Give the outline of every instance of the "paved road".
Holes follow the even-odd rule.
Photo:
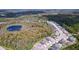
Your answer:
[[[60,34],[61,35],[56,37],[58,37],[57,41],[61,40],[61,38],[66,39],[69,37],[65,35],[67,34],[64,34],[62,30],[53,22],[49,21],[46,22],[48,23],[56,28],[56,29]]]

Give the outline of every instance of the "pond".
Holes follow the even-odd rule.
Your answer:
[[[12,25],[6,28],[8,29],[6,30],[11,31],[20,31],[22,27],[21,25]]]

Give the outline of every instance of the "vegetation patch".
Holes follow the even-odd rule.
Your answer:
[[[48,22],[42,22],[36,21],[28,22],[25,20],[12,20],[10,21],[6,24],[1,27],[2,32],[1,30],[1,32],[4,34],[0,35],[0,45],[6,48],[15,49],[27,49],[28,50],[32,48],[35,43],[41,40],[43,40],[41,39],[47,36],[50,36],[52,34],[52,30],[51,27],[46,23]],[[15,24],[21,24],[22,25],[22,29],[19,31],[8,31],[7,28],[8,26],[13,25]]]
[[[75,50],[79,49],[79,15],[67,15],[61,14],[63,15],[50,15],[44,16],[48,18],[48,20],[54,21],[58,23],[68,31],[75,37],[77,38],[77,43],[74,44],[65,48],[64,49],[64,50],[68,49],[71,50]]]

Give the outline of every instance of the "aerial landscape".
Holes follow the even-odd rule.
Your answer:
[[[0,50],[79,50],[79,10],[77,9],[0,9]]]

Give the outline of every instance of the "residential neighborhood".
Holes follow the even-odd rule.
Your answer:
[[[47,37],[45,38],[40,42],[35,44],[33,48],[31,49],[36,50],[48,50],[49,49],[54,50],[58,50],[67,46],[75,43],[76,42],[76,38],[74,37],[68,32],[58,24],[55,22],[51,21],[47,21],[48,24],[54,28],[55,32],[55,36],[53,37],[49,36],[51,37]]]

